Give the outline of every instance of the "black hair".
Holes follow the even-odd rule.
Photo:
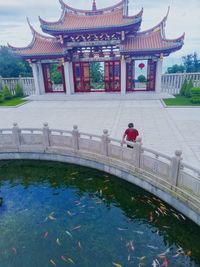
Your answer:
[[[133,128],[134,126],[134,124],[133,123],[129,123],[128,126],[128,128]]]

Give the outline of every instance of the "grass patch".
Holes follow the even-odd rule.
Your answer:
[[[185,96],[175,95],[175,98],[165,99],[163,99],[164,103],[168,106],[200,106],[200,104],[196,104],[192,103],[190,98],[186,98]]]
[[[4,100],[1,104],[0,102],[0,106],[16,106],[23,103],[27,102],[28,101],[24,100],[20,97],[18,97],[8,100]]]

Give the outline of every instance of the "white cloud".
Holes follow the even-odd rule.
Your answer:
[[[199,0],[189,0],[189,4],[187,0],[167,0],[163,1],[159,0],[129,0],[129,14],[136,14],[143,6],[144,10],[142,26],[142,30],[150,28],[156,25],[166,14],[168,6],[170,5],[170,11],[166,27],[166,38],[176,38],[184,32],[186,33],[185,44],[181,51],[176,52],[171,56],[174,58],[181,57],[182,55],[196,51],[197,51],[200,56],[200,22],[199,18],[200,2]],[[29,17],[34,27],[40,32],[40,25],[38,19],[39,14],[43,18],[49,21],[57,20],[60,17],[61,11],[59,0],[37,0],[33,1],[27,0],[0,0],[0,27],[1,31],[0,40],[0,44],[7,44],[7,42],[17,46],[24,46],[31,42],[31,33],[26,21],[26,17]],[[64,0],[70,5],[81,9],[91,9],[92,4],[92,0],[80,0],[76,2],[73,0]],[[96,0],[98,8],[106,6],[112,5],[118,1],[116,0]]]

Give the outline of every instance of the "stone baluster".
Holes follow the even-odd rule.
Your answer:
[[[178,150],[175,151],[175,155],[176,156],[172,157],[171,163],[170,176],[172,180],[172,182],[171,180],[172,185],[177,186],[178,182],[178,178],[180,169],[180,165],[182,158],[181,159],[182,151]]]
[[[133,152],[135,161],[134,159],[134,165],[138,168],[140,168],[141,164],[141,160],[142,144],[142,137],[138,136],[136,139],[136,143],[134,143],[134,148]]]
[[[45,122],[43,125],[43,145],[46,150],[50,145],[50,133],[48,123]]]
[[[78,127],[79,126],[75,125],[74,124],[72,133],[73,147],[75,152],[79,150],[79,138],[80,134],[79,133]]]
[[[104,129],[103,132],[103,134],[101,138],[101,151],[102,155],[108,156],[109,155],[109,151],[108,146],[110,142],[108,131],[109,130]]]
[[[18,150],[21,144],[21,132],[20,128],[19,128],[17,123],[15,123],[17,122],[13,123],[12,133],[13,137],[13,138],[14,147],[15,145]]]

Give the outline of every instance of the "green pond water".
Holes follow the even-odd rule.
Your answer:
[[[170,206],[147,192],[114,176],[95,170],[70,164],[33,161],[0,161],[0,197],[3,197],[3,204],[0,208],[0,267],[26,267],[75,266],[80,267],[145,266],[184,267],[191,266],[195,267],[200,266],[200,228]]]

